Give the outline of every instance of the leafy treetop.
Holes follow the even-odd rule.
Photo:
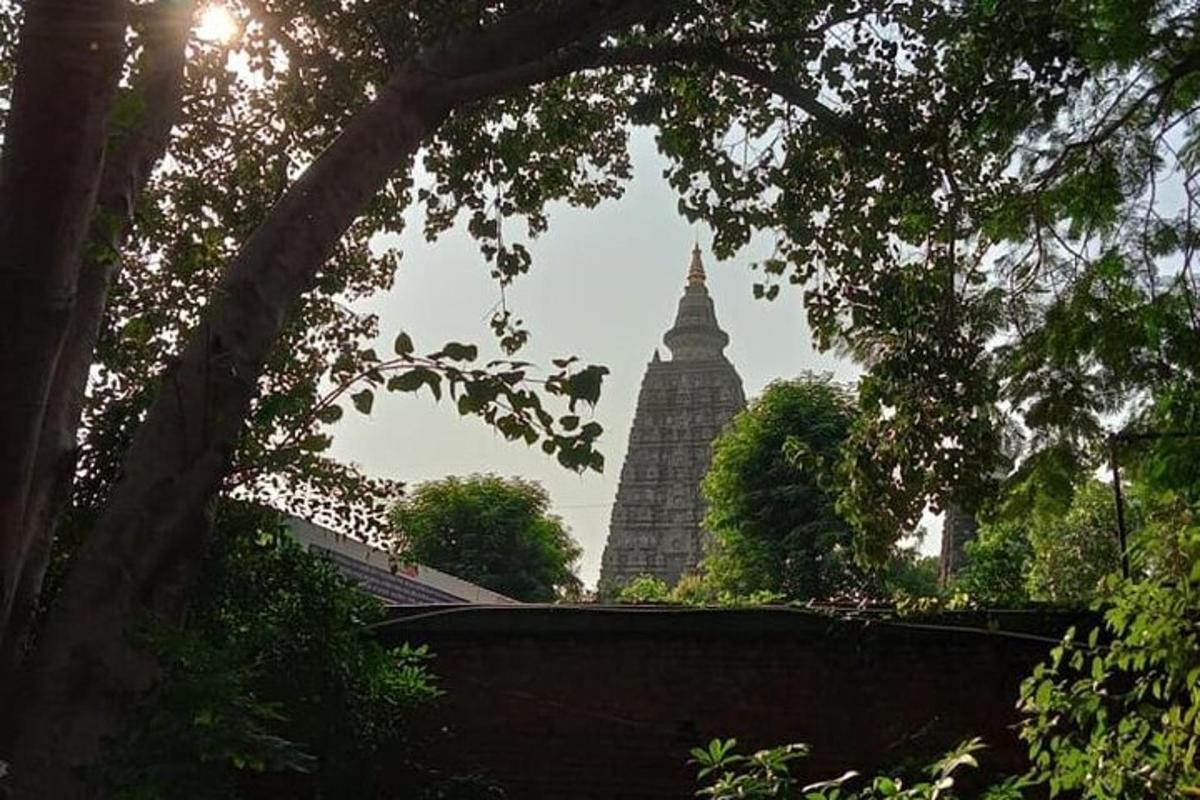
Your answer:
[[[465,477],[450,477],[417,485],[392,511],[397,556],[401,559],[425,564],[524,602],[550,602],[564,597],[577,598],[582,586],[574,570],[582,552],[559,517],[550,513],[549,497],[539,483],[490,475],[474,475]]]
[[[839,490],[837,478],[843,445],[857,412],[853,393],[827,378],[808,376],[796,380],[773,382],[742,411],[737,414],[714,443],[711,469],[701,485],[707,508],[704,527],[713,536],[702,563],[705,579],[720,589],[739,595],[760,591],[777,592],[792,600],[825,599],[844,593],[854,593],[859,577],[852,562],[852,530],[835,508]]]

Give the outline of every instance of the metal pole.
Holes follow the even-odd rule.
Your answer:
[[[1110,452],[1109,457],[1112,476],[1121,567],[1123,578],[1128,579],[1130,575],[1130,568],[1125,521],[1124,504],[1117,452],[1118,434],[1113,434],[1109,439]]]

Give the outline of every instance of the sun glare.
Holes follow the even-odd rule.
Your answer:
[[[239,28],[236,20],[227,7],[219,4],[214,4],[206,7],[200,12],[198,24],[195,29],[196,37],[202,41],[221,44],[229,43],[237,36]]]

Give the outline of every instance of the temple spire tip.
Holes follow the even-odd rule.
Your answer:
[[[688,286],[697,285],[704,286],[706,279],[706,274],[702,263],[700,247],[697,241],[693,248],[687,279]]]

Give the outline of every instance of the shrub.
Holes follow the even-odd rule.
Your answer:
[[[429,654],[420,648],[386,649],[376,641],[369,627],[383,619],[383,605],[345,581],[329,562],[308,553],[283,533],[278,514],[249,504],[224,503],[218,513],[215,541],[188,624],[182,629],[151,628],[144,631],[160,661],[162,677],[154,693],[141,705],[124,740],[116,745],[103,776],[116,797],[126,800],[310,797],[367,799],[382,796],[383,766],[403,749],[405,714],[439,694],[428,670]]]

